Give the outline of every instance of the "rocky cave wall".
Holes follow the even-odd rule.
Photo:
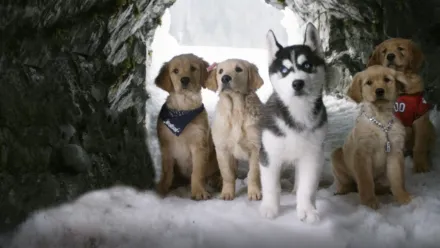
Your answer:
[[[145,101],[149,98],[145,88],[145,63],[154,30],[157,26],[165,9],[173,4],[174,0],[43,0],[39,1],[5,0],[0,3],[0,211],[0,231],[10,228],[25,218],[29,212],[71,199],[86,191],[118,184],[127,184],[143,189],[153,186],[154,170],[146,145],[145,118]],[[399,36],[412,38],[421,44],[428,61],[425,67],[425,76],[430,98],[440,100],[435,69],[439,67],[440,59],[438,46],[440,42],[439,5],[435,0],[414,1],[394,0],[384,1],[362,0],[265,0],[278,8],[290,7],[306,20],[312,20],[319,26],[333,75],[331,83],[326,87],[329,92],[342,92],[353,74],[362,69],[374,45],[388,37]]]
[[[127,184],[142,189],[151,188],[154,178],[154,170],[146,147],[145,116],[145,102],[148,97],[145,87],[145,63],[148,46],[163,12],[174,1],[124,0],[47,0],[35,1],[7,0],[0,3],[0,200],[0,231],[13,226],[22,220],[30,211],[69,200],[88,190],[106,187],[116,184]]]

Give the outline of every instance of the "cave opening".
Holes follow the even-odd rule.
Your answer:
[[[439,141],[433,158],[435,169],[423,175],[413,175],[407,165],[409,190],[419,198],[416,203],[403,208],[385,201],[386,206],[380,210],[379,219],[376,211],[369,212],[357,207],[357,198],[332,195],[332,188],[318,191],[319,200],[317,204],[327,223],[319,227],[319,235],[295,221],[294,198],[285,194],[290,206],[278,220],[266,221],[257,216],[258,203],[251,203],[241,196],[232,202],[219,201],[199,202],[173,197],[159,200],[150,190],[154,185],[152,177],[159,175],[157,150],[154,146],[156,113],[167,95],[151,85],[159,65],[174,55],[183,52],[193,52],[211,62],[240,54],[262,66],[261,73],[267,78],[264,60],[254,61],[265,50],[260,46],[227,43],[212,32],[212,37],[219,40],[217,45],[206,37],[188,38],[187,34],[211,34],[210,30],[190,28],[201,27],[200,23],[180,21],[181,26],[166,21],[180,15],[194,15],[198,5],[206,4],[206,12],[228,8],[243,16],[244,23],[254,15],[258,17],[250,29],[263,32],[242,41],[264,41],[264,35],[268,28],[259,22],[265,20],[276,28],[277,37],[285,44],[300,43],[303,33],[285,30],[285,26],[302,29],[302,20],[312,21],[318,27],[332,77],[326,90],[336,93],[344,93],[354,74],[364,69],[367,60],[377,42],[393,37],[403,36],[412,39],[421,45],[427,62],[422,73],[431,101],[439,106],[439,80],[440,50],[433,33],[440,22],[435,11],[440,9],[437,1],[380,1],[282,0],[237,1],[216,9],[212,3],[223,4],[220,0],[193,0],[191,5],[187,0],[163,0],[67,1],[54,0],[50,1],[3,1],[0,5],[0,34],[0,79],[0,247],[110,247],[137,247],[147,244],[152,247],[210,247],[217,243],[222,247],[240,244],[244,247],[270,247],[274,244],[319,247],[365,246],[367,240],[371,247],[403,244],[432,246],[439,243],[438,235],[429,235],[439,229],[435,221],[440,215],[431,209],[438,209]],[[327,94],[325,98],[329,114],[329,133],[326,143],[326,166],[322,177],[331,178],[329,157],[332,149],[343,144],[345,137],[353,126],[358,108],[344,99],[333,98]],[[222,21],[238,19],[224,14],[204,26],[212,29],[218,22],[218,33],[226,33],[242,24],[240,20],[226,25]],[[302,17],[297,19],[285,19],[280,27],[281,12],[269,5],[277,5]],[[278,20],[272,22],[253,7],[259,4],[266,7],[265,13],[278,13]],[[23,223],[14,234],[12,246],[8,245],[10,237],[3,238],[3,232],[14,230],[19,223]],[[212,56],[200,47],[216,47],[224,57]],[[270,83],[266,82],[259,94],[264,101],[270,91]],[[440,126],[440,112],[432,111],[433,121],[438,131]],[[216,95],[206,90],[205,100],[216,103]],[[291,186],[291,180],[281,180],[282,186]],[[238,10],[238,2],[246,2],[246,8]],[[240,178],[237,185],[242,188],[247,185]],[[159,39],[160,32],[170,39]],[[167,17],[161,18],[166,9]]]
[[[170,8],[166,9],[160,20],[160,24],[155,31],[150,49],[147,52],[147,69],[146,88],[150,95],[149,99],[146,104],[147,112],[146,123],[148,136],[149,150],[155,166],[157,181],[161,172],[160,155],[156,131],[157,115],[168,94],[154,85],[153,81],[163,63],[167,61],[176,55],[184,53],[192,53],[203,58],[210,64],[232,58],[244,59],[256,64],[265,83],[256,93],[264,103],[272,92],[272,87],[268,77],[266,42],[266,33],[270,28],[275,32],[280,43],[284,45],[297,44],[303,42],[303,31],[305,22],[290,9],[278,9],[262,0],[243,0],[239,2],[232,0],[219,1],[213,0],[206,0],[201,3],[195,0],[178,0]],[[218,97],[215,93],[206,89],[202,89],[203,101],[211,120]]]

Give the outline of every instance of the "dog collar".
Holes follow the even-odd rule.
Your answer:
[[[205,109],[203,104],[199,107],[195,109],[189,110],[177,110],[168,108],[164,103],[159,114],[159,117],[162,121],[174,135],[179,136],[183,131],[187,125]]]
[[[388,154],[391,150],[391,142],[390,142],[388,133],[390,130],[394,122],[394,118],[391,118],[387,125],[386,126],[379,122],[376,118],[367,116],[364,111],[363,115],[371,122],[377,126],[384,132],[386,137],[385,150]]]

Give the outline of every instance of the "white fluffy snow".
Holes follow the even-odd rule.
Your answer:
[[[311,225],[300,222],[295,214],[295,196],[285,191],[281,200],[281,215],[273,220],[264,219],[259,214],[258,209],[260,202],[251,202],[247,200],[245,180],[237,180],[238,197],[232,201],[224,201],[216,198],[206,201],[198,202],[188,199],[188,192],[185,188],[177,190],[176,195],[161,199],[151,192],[139,192],[127,187],[118,187],[87,193],[73,202],[37,212],[22,225],[12,240],[12,247],[18,248],[81,247],[169,248],[226,247],[310,247],[354,247],[358,248],[385,247],[393,248],[418,247],[440,247],[440,173],[439,169],[440,153],[435,153],[434,158],[434,170],[428,174],[412,175],[410,158],[406,160],[407,172],[406,189],[416,197],[409,205],[400,206],[394,202],[390,196],[380,197],[382,204],[380,209],[376,211],[360,206],[357,193],[344,196],[333,196],[333,188],[321,188],[318,193],[317,208],[321,215],[321,222]],[[257,92],[264,102],[272,91],[267,75],[267,64],[265,51],[253,49],[236,49],[212,47],[180,47],[167,36],[166,25],[163,30],[159,29],[157,35],[163,35],[162,39],[157,38],[153,47],[155,57],[152,65],[148,89],[152,96],[148,104],[151,122],[147,124],[150,135],[154,135],[155,116],[167,94],[151,85],[151,81],[161,64],[175,54],[183,52],[192,52],[204,57],[209,62],[219,61],[231,57],[237,57],[246,59],[257,64],[266,84]],[[357,109],[354,104],[345,100],[327,96],[324,101],[329,113],[329,132],[326,142],[326,157],[329,157],[331,150],[342,144],[346,134],[351,129]],[[204,103],[211,115],[217,99],[216,94],[203,90]],[[149,144],[156,163],[161,162],[157,147],[157,140],[151,139]],[[322,179],[332,180],[328,158]],[[288,188],[292,186],[291,182],[285,182],[283,187]],[[168,49],[157,49],[159,45]],[[432,120],[440,121],[438,116]]]

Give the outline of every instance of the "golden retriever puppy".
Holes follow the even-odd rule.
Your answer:
[[[394,38],[385,41],[377,46],[370,58],[367,66],[378,65],[382,65],[404,73],[407,78],[408,84],[404,92],[400,92],[400,96],[397,99],[394,109],[396,117],[402,122],[406,129],[406,154],[412,154],[414,166],[413,171],[417,173],[430,171],[431,163],[429,157],[429,153],[433,148],[435,140],[435,129],[429,118],[429,112],[433,105],[426,102],[423,97],[423,93],[424,87],[422,78],[418,75],[423,62],[423,55],[420,49],[411,40],[399,38]]]
[[[173,181],[174,173],[174,166],[178,169],[179,175],[190,179],[191,185],[191,195],[194,200],[202,200],[210,198],[210,194],[207,191],[205,185],[207,179],[219,172],[218,166],[209,125],[207,113],[202,102],[201,88],[205,86],[205,82],[208,76],[207,69],[209,65],[206,61],[192,54],[181,54],[173,58],[162,66],[158,75],[155,80],[155,84],[162,89],[170,93],[159,114],[157,125],[157,130],[162,158],[162,172],[160,180],[157,186],[158,193],[165,196],[169,191]]]
[[[217,155],[218,162],[223,182],[221,194],[221,198],[225,200],[232,200],[235,196],[235,185],[237,164],[237,160],[249,160],[248,185],[248,198],[251,200],[261,200],[261,188],[259,172],[260,135],[258,126],[261,102],[255,92],[263,85],[263,81],[258,72],[257,66],[247,61],[239,59],[228,59],[218,64],[210,72],[206,85],[207,88],[215,92],[219,91],[219,100],[216,107],[216,111],[212,127],[212,133]]]
[[[404,175],[404,160],[403,151],[405,139],[405,129],[401,122],[396,121],[393,113],[394,103],[398,95],[398,91],[403,89],[407,83],[404,75],[392,69],[381,66],[375,65],[355,75],[347,93],[356,103],[361,103],[361,110],[354,127],[346,138],[344,145],[333,152],[331,157],[333,173],[336,187],[336,194],[345,194],[358,191],[361,204],[377,209],[379,204],[375,194],[383,194],[391,191],[398,203],[405,204],[411,202],[411,197],[405,188]]]

